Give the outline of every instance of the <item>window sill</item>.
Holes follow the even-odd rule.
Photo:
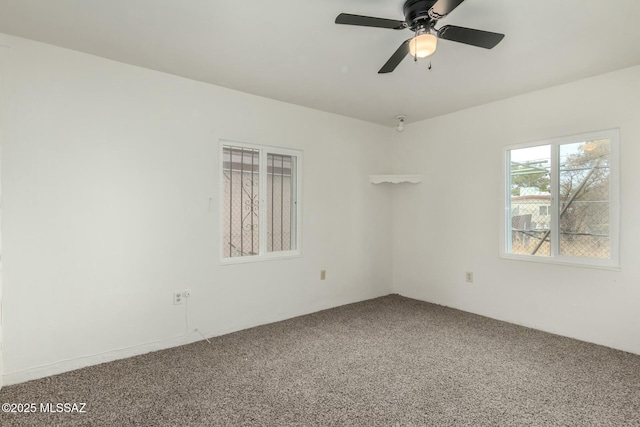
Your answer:
[[[499,258],[510,260],[521,261],[564,266],[587,268],[616,271],[620,271],[621,269],[619,265],[613,260],[604,260],[581,258],[574,259],[562,258],[556,258],[537,256],[510,254],[506,253],[501,253]]]
[[[220,265],[224,266],[241,264],[283,260],[302,258],[302,254],[296,250],[291,252],[270,255],[254,256],[249,256],[229,258],[224,258],[220,260]]]

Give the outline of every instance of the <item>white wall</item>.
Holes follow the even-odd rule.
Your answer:
[[[26,40],[0,35],[0,45],[9,45],[0,72],[0,133],[2,149],[2,336],[5,385],[88,365],[200,339],[185,328],[185,305],[172,305],[173,290],[192,289],[188,310],[189,326],[211,336],[389,293],[391,281],[396,293],[639,353],[640,247],[640,169],[635,164],[640,158],[640,66],[409,125],[402,135],[383,127],[249,95]],[[622,174],[622,271],[597,270],[499,259],[501,150],[504,145],[614,127],[621,128]],[[218,142],[221,138],[304,150],[303,256],[297,259],[219,266]],[[393,171],[425,174],[425,181],[419,185],[372,186],[366,175]],[[464,271],[474,271],[475,284],[464,283]],[[319,269],[327,269],[327,281],[319,281]]]
[[[394,290],[400,294],[640,354],[640,190],[640,66],[528,94],[406,126],[405,133],[395,135],[394,172],[423,173],[426,180],[415,186],[400,186],[394,193]],[[609,128],[621,128],[621,270],[613,271],[506,260],[499,257],[499,235],[502,200],[501,176],[502,172],[501,155],[503,146]],[[465,283],[465,271],[474,271],[474,284]]]
[[[192,289],[188,305],[189,326],[211,336],[390,293],[391,276],[391,196],[388,188],[370,185],[367,175],[388,172],[391,146],[389,128],[278,102],[18,38],[5,37],[10,46],[0,101],[0,127],[2,131],[3,241],[3,310],[4,382],[9,384],[112,359],[201,339],[198,334],[185,335],[185,305],[172,305],[173,290]],[[304,150],[303,193],[303,256],[295,259],[219,266],[218,169],[218,141],[222,139],[294,148]],[[319,270],[327,269],[327,281],[319,281]]]
[[[4,76],[4,71],[6,67],[5,62],[5,58],[8,51],[8,42],[6,38],[3,34],[0,34],[0,94],[2,93]],[[2,266],[1,257],[2,251],[0,250],[0,390],[3,385],[3,379],[2,375],[3,369],[3,360],[2,317],[2,283],[1,264]],[[1,160],[2,144],[2,138],[1,115],[0,117],[0,158]],[[0,190],[0,212],[1,213],[2,201],[1,203],[2,196]],[[2,234],[0,230],[0,247],[1,249],[1,245]],[[2,223],[1,215],[0,213],[0,227]],[[0,180],[0,189],[1,187],[1,178]]]

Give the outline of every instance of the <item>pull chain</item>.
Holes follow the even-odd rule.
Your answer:
[[[417,43],[418,27],[416,26],[414,38],[414,62],[418,63],[417,62],[417,54],[418,48]]]

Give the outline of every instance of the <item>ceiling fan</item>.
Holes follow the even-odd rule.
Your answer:
[[[407,55],[411,54],[415,59],[422,58],[432,55],[436,50],[438,38],[489,49],[493,48],[504,38],[504,34],[497,33],[450,25],[443,26],[436,30],[435,26],[438,21],[446,16],[465,0],[407,0],[404,4],[403,9],[405,20],[403,21],[342,13],[336,17],[335,23],[340,24],[384,28],[397,30],[408,29],[414,32],[414,37],[403,42],[396,51],[377,73],[391,73]]]

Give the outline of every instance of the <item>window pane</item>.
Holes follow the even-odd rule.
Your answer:
[[[560,231],[560,253],[564,255],[608,259],[610,255],[609,220],[610,204],[609,184],[610,172],[609,166],[610,152],[610,141],[606,139],[597,140],[561,145],[559,149],[559,163]]]
[[[295,250],[296,210],[295,189],[295,157],[291,156],[267,153],[267,252]]]
[[[551,151],[549,145],[512,150],[509,152],[510,160],[510,237],[510,253],[543,256],[550,256],[550,217],[547,213],[551,204],[550,183],[550,175]]]
[[[223,258],[258,255],[259,249],[259,150],[226,146],[223,149],[223,180],[224,186],[222,215],[223,219]]]

